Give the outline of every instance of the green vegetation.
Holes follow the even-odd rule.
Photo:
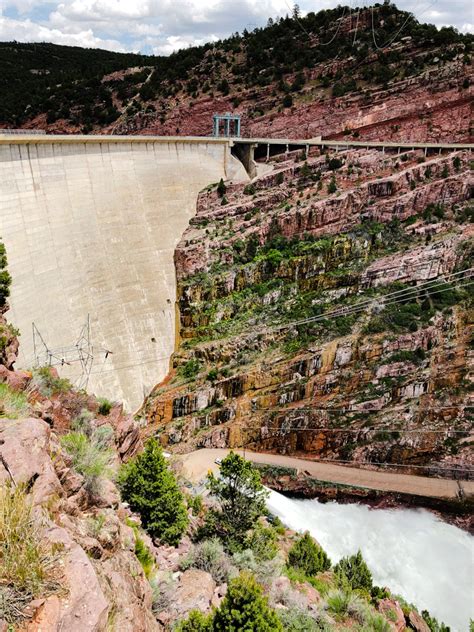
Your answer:
[[[218,478],[212,472],[208,476],[207,486],[210,492],[219,502],[219,507],[209,509],[206,518],[206,522],[202,531],[202,535],[215,535],[223,541],[225,547],[229,549],[241,549],[245,541],[247,532],[252,528],[255,522],[265,512],[265,501],[268,494],[262,485],[259,472],[253,467],[251,463],[231,451],[222,461]]]
[[[185,621],[181,622],[174,628],[174,632],[212,632],[213,629],[212,624],[212,615],[205,615],[199,610],[194,610],[190,612],[189,617]]]
[[[288,553],[288,565],[303,572],[307,576],[313,576],[330,568],[331,563],[326,553],[315,541],[307,531],[306,533],[297,540]]]
[[[223,180],[223,178],[221,178],[218,184],[217,188],[217,192],[219,196],[219,197],[223,198],[227,191],[227,188]]]
[[[372,588],[372,575],[364,560],[360,551],[357,554],[343,558],[338,562],[334,568],[334,572],[338,582],[341,586],[345,587],[349,586],[353,590],[361,590],[370,592]]]
[[[7,259],[6,250],[3,242],[0,242],[0,309],[3,309],[6,305],[7,299],[10,294],[11,277],[7,269]]]
[[[187,557],[181,561],[180,567],[183,571],[189,568],[196,568],[207,572],[211,574],[217,584],[229,581],[232,569],[229,560],[219,539],[214,538],[212,539],[203,541],[198,543]]]
[[[198,374],[200,370],[200,364],[198,360],[193,358],[188,360],[184,365],[178,368],[178,373],[180,377],[186,380],[193,380]]]
[[[98,401],[99,406],[98,407],[98,413],[103,416],[108,416],[114,404],[107,399],[102,397],[99,397],[97,401]]]
[[[220,607],[215,612],[212,625],[213,632],[229,632],[233,630],[253,632],[283,632],[283,628],[274,610],[269,607],[267,599],[263,595],[261,587],[256,582],[254,577],[248,573],[242,572],[239,577],[231,581],[226,595]]]
[[[0,383],[0,418],[18,419],[27,417],[30,410],[26,394],[23,392],[14,391],[7,383]]]
[[[334,176],[332,176],[327,188],[328,194],[332,194],[336,192],[337,190],[337,185],[336,180]]]
[[[188,519],[183,496],[179,489],[175,477],[169,469],[158,442],[154,439],[150,439],[146,443],[144,451],[122,467],[119,477],[119,482],[123,499],[128,502],[132,511],[136,511],[140,516],[144,527],[153,538],[157,538],[168,544],[174,545],[178,544],[188,524]]]
[[[42,539],[30,499],[25,488],[20,485],[15,487],[5,482],[0,488],[0,618],[12,623],[21,616],[22,610],[35,596],[44,595],[58,587],[53,576],[53,569],[56,562],[52,548],[46,545]]]
[[[135,553],[144,571],[146,577],[149,578],[152,570],[154,566],[154,559],[149,550],[146,546],[143,540],[137,535],[135,542]]]
[[[267,561],[273,559],[278,554],[277,538],[277,534],[274,528],[264,526],[261,522],[257,522],[255,526],[247,536],[245,542],[245,547],[252,551],[257,562]]]
[[[81,431],[77,432],[71,432],[61,437],[60,441],[62,446],[72,459],[72,465],[76,472],[84,477],[84,486],[87,492],[93,496],[99,495],[104,478],[110,475],[110,464],[112,456],[112,451],[106,446],[110,437],[110,430],[99,428],[91,432],[90,436]]]
[[[227,593],[219,608],[215,609],[211,615],[204,615],[198,611],[192,611],[187,619],[179,623],[176,630],[180,632],[283,632],[284,629],[275,611],[269,607],[267,598],[263,594],[262,589],[250,573],[243,572],[231,581]]]
[[[33,370],[32,386],[37,388],[43,396],[48,397],[73,390],[73,386],[69,380],[65,378],[61,378],[56,375],[53,368],[45,366]]]

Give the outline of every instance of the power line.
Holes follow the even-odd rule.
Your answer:
[[[414,287],[396,291],[377,298],[386,306],[411,298],[424,290],[429,290],[433,287],[443,285],[451,279],[467,272],[467,279],[472,278],[474,268],[470,268],[446,276],[444,280],[437,279],[426,282]],[[309,318],[282,324],[271,328],[271,332],[281,329],[319,321],[353,314],[363,310],[374,303],[375,298],[369,299],[355,305],[346,307],[344,306],[332,311]],[[452,290],[450,288],[445,288],[429,294],[435,294],[444,291]],[[387,298],[394,298],[395,300],[386,301]],[[470,285],[471,283],[465,284]]]
[[[322,427],[309,427],[287,426],[282,427],[276,426],[268,426],[246,426],[246,429],[255,430],[276,430],[281,432],[318,431],[330,432],[349,433],[376,432],[394,432],[414,434],[421,433],[432,434],[430,433],[441,434],[469,434],[474,432],[474,429],[458,430],[454,430],[448,429],[444,430],[436,429],[431,430],[425,429],[405,429],[394,427],[385,427],[387,426],[373,427],[350,428],[321,426]]]

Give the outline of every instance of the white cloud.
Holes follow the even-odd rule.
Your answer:
[[[0,38],[24,41],[51,41],[58,43],[94,46],[117,50],[141,50],[158,54],[168,54],[178,48],[222,38],[233,32],[264,25],[269,17],[281,16],[291,12],[294,0],[65,0],[58,2],[51,0],[0,0],[4,8],[4,15],[12,7],[20,14],[17,19],[0,17]],[[414,9],[420,20],[434,23],[438,26],[452,24],[464,32],[472,32],[474,19],[472,0],[434,0],[426,0]],[[298,0],[302,14],[336,6],[339,0]],[[395,0],[401,9],[413,10],[413,0]],[[368,0],[358,0],[358,6],[369,4]]]
[[[57,29],[51,28],[37,24],[28,19],[22,20],[16,20],[3,17],[0,16],[0,40],[5,41],[9,41],[14,40],[28,42],[51,42],[56,44],[80,46],[91,48],[102,48],[107,50],[124,51],[126,50],[118,40],[104,39],[95,36],[91,29],[83,30],[76,33],[64,33]]]

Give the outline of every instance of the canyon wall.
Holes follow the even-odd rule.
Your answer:
[[[93,358],[88,390],[110,398],[122,397],[130,409],[141,403],[144,388],[150,388],[166,374],[175,336],[175,271],[173,261],[174,249],[195,211],[198,192],[210,183],[237,175],[240,164],[231,156],[228,141],[215,140],[102,138],[80,137],[2,136],[0,140],[0,234],[6,246],[13,283],[8,318],[21,332],[19,367],[31,367],[34,361],[32,323],[36,325],[47,346],[54,349],[74,346],[89,315]],[[81,377],[81,363],[73,362],[59,369],[61,374],[75,380]],[[54,361],[75,356],[59,350]],[[37,336],[37,350],[46,351]]]

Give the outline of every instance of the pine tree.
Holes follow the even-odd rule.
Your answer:
[[[326,553],[315,541],[307,531],[306,533],[297,540],[288,553],[288,565],[293,567],[302,571],[308,576],[313,576],[320,572],[327,570],[331,567],[331,563]]]
[[[335,567],[334,571],[339,584],[343,585],[348,583],[353,590],[357,590],[357,589],[370,591],[372,587],[372,576],[370,571],[359,550],[356,555],[342,558]]]
[[[269,607],[268,603],[254,577],[249,572],[242,572],[237,578],[231,581],[226,595],[219,608],[215,613],[212,628],[212,632],[283,632],[283,628],[274,610]]]
[[[218,196],[222,198],[225,194],[227,190],[227,188],[223,180],[223,178],[221,178],[218,184],[217,189]]]
[[[223,460],[220,467],[220,474],[217,478],[211,473],[208,477],[208,487],[212,495],[218,499],[220,506],[219,510],[210,510],[207,515],[208,524],[223,541],[227,547],[231,548],[235,544],[243,544],[246,534],[265,509],[265,501],[268,494],[262,484],[259,472],[253,467],[251,463],[231,451]]]
[[[128,502],[132,511],[139,513],[143,525],[152,537],[157,538],[168,544],[177,545],[187,526],[188,520],[183,496],[179,489],[175,478],[168,467],[158,442],[154,439],[150,439],[146,444],[143,452],[123,466],[120,474],[119,481],[123,499]]]

